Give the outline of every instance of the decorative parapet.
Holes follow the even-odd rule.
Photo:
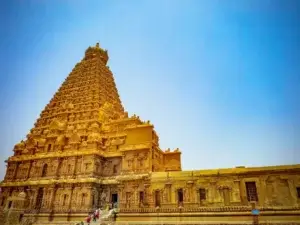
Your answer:
[[[152,144],[151,146],[152,142],[147,142],[145,143],[140,144],[128,145],[122,146],[120,149],[120,151],[127,151],[138,150],[147,149],[151,148]]]
[[[78,150],[74,150],[70,148],[68,151],[60,151],[54,152],[40,153],[33,155],[27,155],[13,156],[8,159],[8,161],[24,161],[40,159],[53,158],[69,157],[76,156],[95,155],[104,156],[108,155],[108,156],[112,153],[105,153],[96,149],[88,149]],[[121,154],[119,152],[117,155],[113,155],[116,156],[121,156]]]
[[[144,174],[130,174],[114,176],[110,177],[96,178],[88,177],[90,178],[78,178],[74,179],[70,178],[66,179],[48,179],[32,180],[13,182],[8,182],[4,181],[0,183],[0,187],[31,186],[43,185],[60,184],[70,184],[85,183],[106,184],[118,184],[122,181],[139,180],[143,180],[149,178],[150,174],[146,173],[142,173]]]
[[[168,149],[163,152],[163,153],[167,155],[168,154],[181,154],[181,150],[180,152],[179,148],[177,148],[173,151],[169,150],[171,149],[169,147]]]
[[[149,178],[149,174],[147,173],[143,173],[145,174],[130,174],[118,176],[115,179],[118,181],[124,181],[137,180],[141,180]]]

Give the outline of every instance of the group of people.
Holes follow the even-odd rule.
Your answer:
[[[93,220],[93,222],[97,222],[100,217],[101,219],[101,215],[104,214],[105,214],[104,217],[105,217],[109,216],[108,217],[113,219],[114,222],[116,219],[116,213],[113,209],[117,208],[116,207],[116,205],[112,204],[108,206],[107,210],[109,210],[108,214],[103,213],[103,212],[100,208],[95,210],[95,211],[86,218],[86,223],[89,225]],[[82,224],[78,224],[81,225],[83,225],[83,221],[82,223],[81,221]]]
[[[99,209],[97,209],[91,214],[86,218],[86,221],[88,224],[89,225],[92,220],[95,222],[100,218],[101,211],[100,207]]]

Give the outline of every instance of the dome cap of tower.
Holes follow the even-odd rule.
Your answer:
[[[99,43],[96,43],[96,46],[93,47],[89,47],[85,52],[85,58],[83,59],[87,60],[93,58],[99,57],[104,63],[105,64],[107,64],[108,59],[109,59],[107,50],[105,50],[101,48],[100,47]]]

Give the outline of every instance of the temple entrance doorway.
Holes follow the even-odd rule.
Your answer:
[[[183,205],[183,190],[182,189],[178,189],[177,193],[178,197],[178,205],[181,206]]]
[[[160,207],[160,192],[161,191],[157,190],[155,192],[155,207]]]
[[[118,203],[118,194],[117,193],[113,193],[111,196],[111,200],[113,204]]]

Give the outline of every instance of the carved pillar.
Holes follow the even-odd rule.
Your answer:
[[[166,192],[165,196],[165,200],[167,203],[171,203],[171,185],[173,184],[169,183],[166,183],[165,188],[165,192]]]
[[[100,205],[99,198],[100,193],[98,188],[96,188],[96,190],[95,201],[94,199],[97,208],[99,208]]]
[[[90,176],[95,176],[96,166],[95,162],[95,158],[93,158],[91,162],[91,167],[89,173],[92,175]]]
[[[278,197],[277,192],[278,194],[278,185],[276,181],[278,180],[275,180],[277,179],[273,180],[272,185],[271,183],[273,191],[272,195],[272,199],[276,201],[276,200]]]
[[[48,196],[48,187],[44,187],[43,190],[43,196],[42,200],[41,209],[45,210],[47,207],[47,202],[48,198],[47,200]]]
[[[196,197],[195,202],[196,204],[197,202],[198,206],[201,206],[200,196],[200,192],[199,188],[197,188],[195,194],[195,199]]]
[[[93,201],[94,205],[93,203],[93,208],[98,208],[99,207],[98,200],[99,199],[98,194],[99,196],[97,188],[95,186],[93,189]]]
[[[78,161],[78,157],[76,155],[75,160],[75,161],[73,169],[73,173],[72,174],[75,179],[76,175],[76,170]]]
[[[192,191],[194,184],[194,182],[192,181],[188,181],[187,184],[187,190],[186,199],[184,199],[185,202],[190,203],[193,201],[193,195]]]
[[[241,202],[240,186],[240,180],[237,179],[233,181],[232,196],[232,202],[239,203]]]
[[[28,209],[31,209],[32,205],[33,197],[33,193],[32,189],[29,188],[25,190],[27,195],[28,203]]]
[[[49,187],[50,193],[49,209],[52,211],[53,209],[54,211],[54,206],[56,193],[57,189],[54,184],[53,186],[51,186]]]
[[[105,190],[107,190],[106,194],[107,194],[106,202],[109,203],[111,202],[111,196],[112,198],[111,193],[111,187],[109,187]]]
[[[73,197],[74,187],[75,189],[74,185],[71,185],[70,190],[71,188],[70,193],[70,195],[68,205],[68,211],[71,211],[72,205],[71,205]]]
[[[38,189],[37,188],[33,188],[32,190],[31,188],[32,193],[32,197],[31,206],[32,210],[36,205],[37,197],[38,193]]]
[[[176,186],[172,185],[171,188],[171,203],[177,203],[177,190]]]
[[[118,185],[118,189],[119,203],[119,208],[123,208],[124,207],[126,202],[125,203],[126,199],[125,201],[125,195],[123,193],[124,185],[120,184],[122,185]]]
[[[260,187],[259,191],[260,195],[258,197],[259,201],[259,205],[261,206],[265,205],[266,201],[267,197],[266,199],[266,194],[267,188],[266,181],[267,177],[264,177],[260,179],[260,184],[259,188]]]
[[[247,205],[248,203],[247,197],[246,188],[244,181],[240,182],[240,192],[241,200],[243,205]]]
[[[138,207],[139,203],[139,198],[138,193],[139,195],[138,190],[138,184],[134,184],[133,187],[134,191],[133,189],[134,192],[133,193],[134,197],[133,195],[133,205],[136,207]]]
[[[89,211],[92,207],[93,199],[94,196],[93,195],[93,190],[92,186],[88,186],[87,189],[88,189],[89,197],[88,204],[87,204]]]
[[[42,209],[49,209],[50,207],[49,208],[50,204],[50,200],[51,196],[50,187],[48,186],[49,187],[45,187],[44,190],[42,205]]]
[[[60,167],[61,169],[63,159],[61,157],[60,159],[59,157],[57,166],[55,176],[58,178],[60,174]]]
[[[17,162],[15,167],[13,175],[13,179],[16,179],[18,170],[20,163],[21,162]]]
[[[296,193],[296,188],[293,180],[289,179],[287,179],[289,189],[291,198],[292,198],[292,202],[291,202],[293,206],[297,206],[298,205],[297,201],[298,201]]]
[[[143,204],[147,205],[151,204],[151,199],[149,187],[150,187],[150,184],[144,184],[145,191],[144,195],[145,193],[145,203]]]
[[[209,198],[209,202],[214,203],[218,203],[222,202],[220,190],[218,189],[217,188],[217,182],[215,181],[211,181],[210,184]]]
[[[26,178],[27,180],[30,176],[30,173],[32,168],[33,160],[32,160],[28,163],[30,164],[27,172]]]
[[[196,185],[193,185],[192,190],[191,188],[192,194],[192,195],[191,199],[192,197],[191,202],[193,203],[197,203],[198,196],[197,198],[198,194],[197,193],[197,189]]]
[[[138,155],[137,153],[134,154],[133,163],[132,170],[135,171],[136,171],[137,167],[137,163]]]
[[[167,203],[168,199],[167,195],[168,193],[167,189],[165,186],[162,190],[162,203]]]

